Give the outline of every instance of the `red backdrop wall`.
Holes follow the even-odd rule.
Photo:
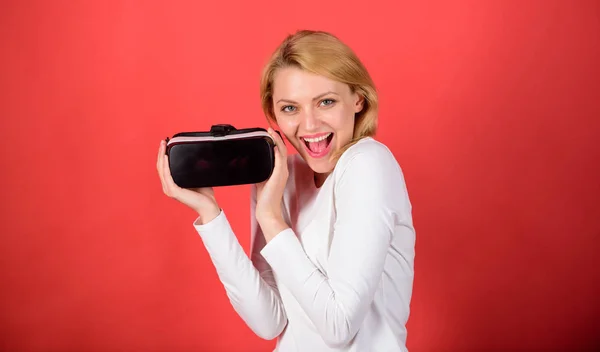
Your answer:
[[[275,342],[257,339],[232,310],[200,240],[191,226],[196,214],[163,195],[154,165],[159,140],[180,131],[205,129],[214,123],[231,123],[239,127],[266,126],[258,98],[259,71],[273,49],[289,33],[301,28],[330,30],[355,49],[373,75],[381,96],[380,139],[392,149],[406,172],[418,236],[415,285],[408,344],[412,351],[442,351],[538,349],[576,350],[599,346],[600,268],[597,257],[600,235],[600,5],[594,1],[518,1],[390,2],[303,1],[292,4],[276,1],[171,2],[157,1],[4,1],[1,6],[0,177],[2,188],[0,263],[0,350],[11,351],[270,351]],[[217,195],[245,249],[249,244],[248,186],[218,189]]]

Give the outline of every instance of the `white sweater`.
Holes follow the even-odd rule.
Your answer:
[[[288,162],[290,174],[283,199],[284,217],[290,228],[280,232],[267,245],[254,216],[256,189],[252,186],[251,217],[251,259],[245,254],[223,212],[209,223],[201,225],[195,220],[194,225],[202,239],[235,310],[257,335],[265,339],[278,338],[276,351],[286,352],[291,351],[406,351],[406,328],[413,285],[415,234],[411,213],[411,207],[402,171],[389,148],[371,138],[364,138],[346,151],[340,158],[334,170],[319,189],[315,186],[312,171],[298,154],[290,156]]]

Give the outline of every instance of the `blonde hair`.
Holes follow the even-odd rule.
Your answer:
[[[355,115],[354,134],[351,141],[333,156],[335,160],[348,148],[364,137],[370,137],[375,135],[377,129],[378,109],[378,98],[375,86],[367,70],[353,51],[335,36],[329,33],[321,31],[301,30],[287,37],[274,52],[263,70],[260,85],[262,108],[268,120],[276,122],[273,106],[272,92],[275,73],[279,69],[287,67],[295,67],[347,84],[353,93],[356,92],[364,98],[362,111]]]

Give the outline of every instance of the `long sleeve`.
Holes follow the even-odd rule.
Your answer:
[[[336,218],[329,252],[327,273],[321,272],[306,255],[298,238],[292,229],[286,229],[274,237],[262,250],[262,254],[285,286],[289,289],[329,346],[341,347],[350,342],[356,334],[366,315],[382,279],[385,262],[395,235],[411,240],[414,236],[411,217],[411,207],[401,170],[391,153],[377,148],[353,154],[341,167],[340,175],[336,175],[335,198]],[[410,276],[412,265],[407,258],[406,271],[396,275],[401,278]],[[394,309],[408,309],[407,304]],[[406,248],[407,254],[413,248]]]
[[[202,225],[194,221],[194,226],[202,239],[232,305],[238,314],[257,335],[264,339],[270,340],[280,335],[287,323],[287,317],[269,266],[258,252],[264,247],[264,237],[256,223],[254,213],[255,193],[253,188],[251,207],[252,211],[251,218],[251,259],[247,256],[233,232],[223,210],[214,220]]]

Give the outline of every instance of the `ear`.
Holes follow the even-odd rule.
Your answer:
[[[355,113],[358,113],[362,111],[364,107],[364,103],[365,99],[363,95],[357,92],[353,94],[355,94],[355,103],[354,105]]]

